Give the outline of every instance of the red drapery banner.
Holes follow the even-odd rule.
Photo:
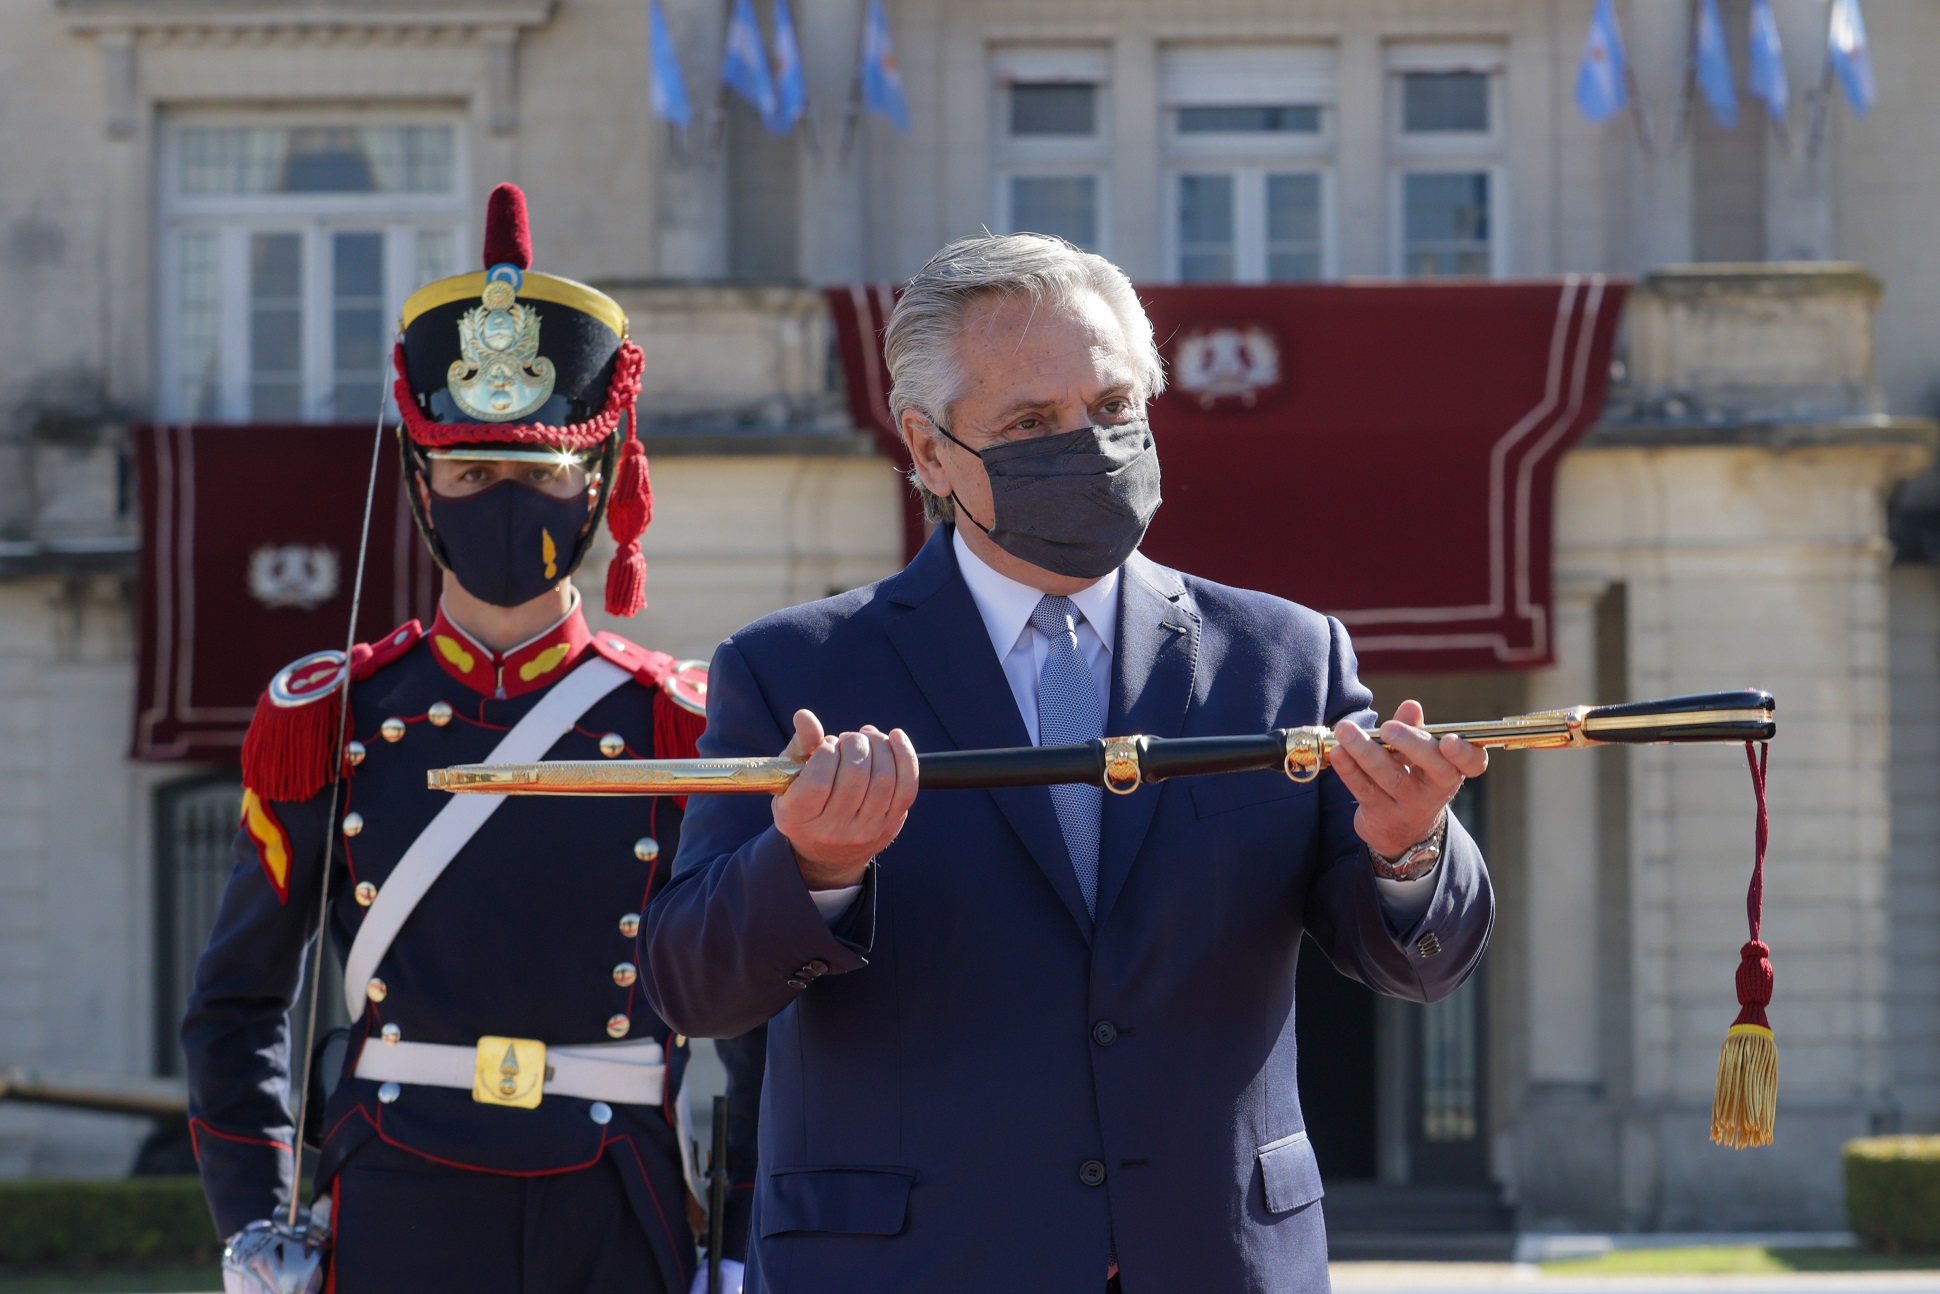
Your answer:
[[[1626,284],[1595,275],[1503,283],[1141,287],[1166,362],[1169,386],[1151,413],[1163,468],[1165,500],[1142,547],[1151,558],[1204,577],[1274,593],[1337,615],[1349,626],[1365,670],[1525,669],[1550,663],[1551,517],[1556,464],[1601,412]],[[888,416],[879,334],[895,298],[892,287],[829,288],[853,417],[899,465],[908,461]],[[921,523],[913,514],[904,524],[911,543],[920,541]]]
[[[132,754],[146,760],[235,760],[259,694],[275,671],[307,652],[344,647],[370,458],[369,426],[139,426],[134,434],[142,519],[139,669]],[[381,452],[358,639],[371,640],[412,617],[428,618],[436,603],[437,571],[415,532],[400,484],[395,442],[388,432]]]

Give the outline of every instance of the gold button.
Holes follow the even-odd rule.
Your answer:
[[[453,716],[453,709],[449,703],[441,700],[430,706],[427,715],[429,722],[438,727],[442,727],[448,724]]]
[[[405,722],[401,719],[394,716],[386,719],[380,724],[380,735],[388,742],[395,743],[401,740],[405,734],[406,728]]]
[[[361,764],[365,759],[367,752],[365,745],[359,741],[351,740],[346,747],[346,759],[350,766],[355,767]]]
[[[342,830],[344,835],[348,837],[354,837],[361,833],[364,827],[364,819],[360,813],[353,811],[346,814],[342,821]]]
[[[599,739],[598,748],[605,757],[617,757],[625,751],[626,745],[624,738],[616,732],[608,732]]]
[[[615,983],[621,987],[631,987],[637,980],[637,969],[635,965],[629,962],[623,962],[615,966],[612,973]]]
[[[653,837],[643,836],[635,842],[634,851],[636,858],[645,863],[651,863],[657,860],[660,850],[658,843]]]
[[[624,1014],[615,1014],[609,1018],[606,1024],[606,1031],[610,1037],[617,1039],[625,1037],[630,1032],[630,1018]]]
[[[674,1034],[672,1037],[672,1044],[676,1049],[684,1047],[688,1044],[685,1036],[680,1034]]]
[[[368,880],[357,884],[354,890],[354,896],[358,904],[364,907],[371,906],[377,895],[377,887]]]
[[[373,977],[367,982],[366,993],[369,1000],[375,1003],[380,1003],[385,1000],[388,990],[383,980]]]
[[[382,1042],[388,1045],[394,1045],[401,1040],[401,1029],[396,1023],[387,1023],[381,1028],[380,1035]]]
[[[619,922],[619,929],[623,937],[630,939],[636,938],[639,933],[641,918],[639,913],[630,913],[623,916]]]

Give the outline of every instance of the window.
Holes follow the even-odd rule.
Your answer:
[[[1160,80],[1167,121],[1166,145],[1172,199],[1168,223],[1172,274],[1180,283],[1317,281],[1334,272],[1329,202],[1334,146],[1331,120],[1335,95],[1334,52],[1321,46],[1181,46],[1162,51]]]
[[[1406,277],[1489,276],[1508,272],[1500,205],[1505,192],[1506,141],[1501,127],[1502,57],[1500,46],[1421,46],[1400,43],[1388,49],[1393,269]]]
[[[171,419],[242,421],[366,421],[387,401],[390,327],[404,296],[424,282],[456,272],[458,235],[466,216],[456,125],[442,121],[361,121],[232,124],[191,118],[170,124],[163,134],[162,193],[160,415]]]
[[[1006,231],[1049,233],[1091,250],[1103,250],[1108,238],[1103,197],[1109,165],[1109,143],[1106,130],[1110,61],[1106,51],[1085,47],[1018,49],[1005,47],[992,52],[996,110],[996,226]]]

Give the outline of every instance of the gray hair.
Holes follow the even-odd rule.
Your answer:
[[[1082,292],[1095,292],[1111,309],[1124,329],[1140,398],[1149,399],[1163,391],[1164,374],[1151,323],[1126,274],[1104,257],[1080,249],[1060,238],[1033,233],[968,237],[948,244],[905,285],[884,332],[884,357],[892,382],[889,409],[900,430],[904,411],[914,409],[935,424],[947,425],[947,414],[965,381],[958,344],[963,320],[972,304],[984,297],[1026,295],[1037,305],[1066,303]],[[954,520],[954,500],[932,494],[912,467],[910,477],[931,522]]]

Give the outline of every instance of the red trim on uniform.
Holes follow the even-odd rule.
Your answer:
[[[503,654],[495,652],[447,616],[442,602],[429,634],[432,658],[454,679],[484,697],[496,697],[501,688],[506,699],[546,688],[566,675],[594,640],[577,600],[571,612],[549,630]]]
[[[332,1205],[330,1227],[333,1248],[341,1227],[341,1203],[340,1194],[341,1176],[333,1177],[331,1185],[331,1199]],[[325,1289],[325,1294],[337,1294],[336,1268],[334,1258],[329,1264]]]
[[[467,1171],[516,1178],[532,1178],[553,1176],[585,1169],[598,1163],[606,1144],[603,1140],[600,1149],[590,1161],[542,1170],[508,1170],[475,1165],[436,1156],[388,1136],[383,1127],[381,1111],[377,1120],[370,1120],[369,1112],[360,1105],[359,1110],[363,1112],[381,1140],[387,1144],[434,1163]]]
[[[352,1117],[364,1113],[363,1109],[361,1105],[354,1107],[343,1115],[326,1133],[320,1142],[319,1149],[327,1145],[342,1128]],[[368,1115],[364,1116],[368,1123]]]
[[[290,1143],[243,1135],[227,1133],[215,1127],[199,1117],[193,1117],[189,1120],[192,1142],[192,1150],[199,1163],[200,1159],[199,1139],[196,1129],[201,1128],[219,1139],[239,1144],[257,1145],[277,1149],[286,1153],[291,1151]]]
[[[680,1242],[676,1240],[668,1223],[665,1212],[652,1182],[650,1174],[646,1171],[643,1160],[630,1135],[621,1135],[614,1138],[610,1144],[624,1144],[635,1161],[663,1227],[676,1254],[681,1252]],[[691,1236],[688,1242],[691,1247],[692,1241]]]

